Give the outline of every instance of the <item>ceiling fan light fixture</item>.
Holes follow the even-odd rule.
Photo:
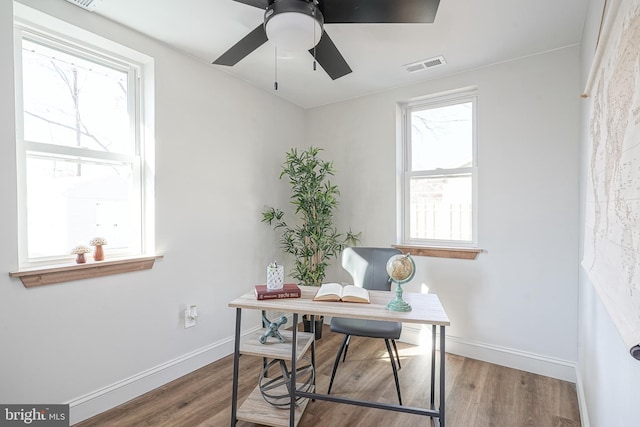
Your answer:
[[[281,0],[275,2],[268,7],[265,13],[264,25],[266,34],[269,41],[273,43],[279,48],[290,51],[304,51],[313,48],[319,41],[322,35],[322,31],[323,17],[316,5],[311,2],[307,2],[298,0]]]

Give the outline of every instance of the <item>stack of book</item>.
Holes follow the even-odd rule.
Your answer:
[[[267,290],[267,284],[255,285],[255,291],[256,299],[259,300],[277,299],[286,298],[300,298],[301,294],[301,290],[296,284],[290,283],[285,283],[281,289],[273,290]]]

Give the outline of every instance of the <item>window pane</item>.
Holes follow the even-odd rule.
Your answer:
[[[411,112],[411,171],[443,169],[451,169],[472,166],[473,156],[472,113],[472,102],[468,102],[454,105]]]
[[[23,77],[24,140],[74,147],[80,147],[113,153],[134,154],[135,145],[131,143],[130,119],[128,108],[127,73],[29,40],[23,39]]]
[[[80,244],[87,244],[91,238],[98,236],[104,237],[108,240],[107,250],[112,251],[124,248],[139,248],[140,234],[135,221],[139,221],[139,196],[134,184],[134,172],[131,165],[82,163],[76,160],[60,159],[52,159],[31,156],[27,157],[27,207],[28,229],[28,258],[34,258],[67,255],[73,246]]]
[[[409,214],[410,226],[410,239],[450,240],[457,241],[472,241],[472,178],[470,174],[447,177],[427,177],[411,178],[410,183],[410,210]]]

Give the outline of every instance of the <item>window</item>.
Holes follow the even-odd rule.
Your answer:
[[[403,139],[404,158],[402,188],[402,242],[407,245],[444,246],[472,246],[476,244],[476,176],[477,172],[476,153],[476,92],[467,91],[456,94],[405,105],[403,109],[404,126]]]
[[[146,175],[142,141],[141,65],[110,53],[18,26],[16,32],[16,102],[20,220],[20,266],[27,266],[69,260],[71,248],[78,244],[88,244],[93,237],[105,237],[108,243],[104,251],[111,255],[139,255],[145,252],[145,190],[149,189],[149,182],[145,183]]]

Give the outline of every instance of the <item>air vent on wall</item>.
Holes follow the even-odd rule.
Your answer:
[[[443,56],[439,56],[434,58],[418,61],[413,63],[404,65],[407,71],[411,73],[424,70],[445,64],[446,62]]]
[[[98,4],[102,2],[102,0],[65,0],[86,10],[93,12],[97,8]]]

